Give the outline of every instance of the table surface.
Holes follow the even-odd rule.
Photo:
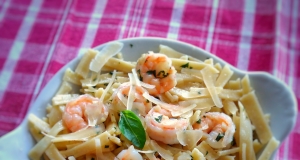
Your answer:
[[[168,0],[141,0],[137,1],[131,0],[93,0],[89,1],[55,0],[48,1],[36,0],[0,0],[0,136],[5,134],[17,127],[23,119],[28,109],[44,86],[58,70],[75,57],[87,49],[109,41],[131,37],[161,37],[179,40],[198,46],[216,55],[240,69],[251,71],[265,71],[270,73],[286,83],[294,91],[299,105],[300,98],[300,1],[296,0],[245,0],[241,1],[209,0],[178,0],[174,1]],[[296,125],[292,133],[281,145],[275,159],[300,159],[299,145],[300,141],[300,116],[298,115]]]

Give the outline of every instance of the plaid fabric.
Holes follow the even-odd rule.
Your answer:
[[[246,0],[242,1],[208,0],[178,0],[174,1],[166,0],[141,0],[137,1],[131,0],[92,0],[88,2],[76,0],[53,0],[49,1],[33,0],[0,0],[0,135],[7,133],[16,127],[23,119],[30,105],[44,86],[55,73],[64,65],[86,49],[109,41],[128,37],[151,36],[175,39],[190,43],[205,49],[216,55],[240,69],[254,71],[266,71],[281,79],[291,87],[295,93],[299,105],[300,99],[300,19],[299,13],[300,5],[299,0]],[[282,144],[275,159],[300,159],[300,154],[297,148],[300,141],[300,117],[299,114],[296,126],[291,134]]]

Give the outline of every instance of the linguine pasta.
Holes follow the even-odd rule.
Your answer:
[[[233,72],[228,65],[223,66],[213,62],[213,59],[199,60],[176,51],[167,46],[161,45],[159,53],[150,52],[143,54],[136,63],[122,60],[121,50],[124,44],[117,42],[112,42],[100,51],[89,49],[82,58],[75,70],[67,69],[59,89],[46,110],[46,117],[38,117],[33,114],[29,115],[29,129],[36,143],[29,153],[29,159],[89,159],[175,159],[238,159],[242,160],[259,159],[268,159],[280,143],[274,138],[269,125],[269,115],[263,113],[248,76],[232,79]],[[77,93],[75,88],[80,88]]]

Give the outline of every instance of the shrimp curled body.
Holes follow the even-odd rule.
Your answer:
[[[217,149],[226,147],[226,146],[232,142],[234,133],[235,133],[235,126],[231,118],[227,115],[223,113],[215,112],[206,112],[201,119],[200,123],[195,123],[193,126],[194,129],[202,129],[205,134],[206,132],[206,140],[208,144],[212,147]]]
[[[176,86],[177,82],[175,78],[176,71],[174,67],[172,65],[172,61],[166,55],[157,53],[152,53],[148,54],[143,54],[141,58],[137,61],[136,69],[140,76],[141,81],[155,86],[155,88],[149,89],[147,89],[151,95],[158,95],[162,93],[166,92],[173,88],[175,86]]]
[[[144,116],[149,112],[152,107],[152,103],[147,100],[147,99],[143,97],[143,94],[146,90],[143,88],[139,86],[134,86],[134,96],[132,110],[137,112]],[[120,111],[126,109],[126,104],[128,99],[130,87],[130,83],[122,83],[115,92],[113,96],[114,97],[112,103],[113,109]]]
[[[82,95],[73,100],[66,104],[65,110],[63,113],[62,119],[64,124],[71,132],[75,132],[88,126],[89,125],[94,125],[97,123],[103,122],[107,118],[108,114],[106,107],[100,100],[89,95]]]
[[[142,156],[139,154],[137,150],[136,151],[132,145],[129,148],[121,151],[114,160],[143,160]]]
[[[145,118],[145,123],[146,121],[147,129],[146,127],[147,132],[152,139],[162,142],[166,144],[178,144],[179,142],[177,138],[176,132],[187,128],[189,124],[189,120],[185,119],[180,119],[170,118],[168,117],[172,115],[167,111],[163,109],[158,106],[156,106],[151,109]]]

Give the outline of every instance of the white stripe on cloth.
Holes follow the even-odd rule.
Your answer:
[[[147,0],[147,4],[146,9],[143,20],[142,21],[142,27],[141,27],[139,36],[144,36],[145,30],[149,15],[149,13],[151,9],[150,7],[152,3],[152,0]]]
[[[12,2],[10,0],[6,0],[2,5],[2,10],[0,10],[0,23],[2,21],[6,12],[10,5],[9,2]],[[15,5],[17,4],[12,4]]]
[[[274,52],[273,69],[273,75],[277,77],[278,73],[277,69],[279,56],[279,47],[280,43],[279,45],[280,28],[280,14],[282,9],[281,4],[282,3],[281,0],[278,0],[276,6],[276,16],[275,33],[275,41]]]
[[[291,20],[285,17],[291,17],[292,10],[292,6],[291,1],[285,1],[279,0],[277,4],[277,13],[276,18],[277,16],[276,23],[276,30],[275,51],[274,62],[273,69],[274,67],[273,73],[276,77],[284,81],[286,76],[285,72],[288,64],[288,60],[287,55],[289,53],[289,49],[287,45],[288,42],[290,38],[289,37],[289,30],[291,27]],[[285,15],[283,20],[281,19],[281,15]],[[283,26],[280,24],[285,23],[284,28],[280,27]],[[286,43],[282,43],[283,40]]]
[[[299,7],[299,2],[298,0],[294,0],[293,2],[292,15],[291,38],[290,56],[289,69],[289,76],[288,83],[291,88],[295,88],[297,86],[294,86],[293,82],[293,78],[296,77],[295,74],[296,62],[295,64],[296,59],[295,55],[296,53],[296,44],[297,36],[298,14],[299,10],[298,5]]]
[[[215,0],[213,1],[213,5],[212,7],[210,19],[208,33],[207,40],[205,48],[205,50],[211,52],[211,47],[213,39],[213,37],[215,26],[217,15],[218,8],[219,2],[219,0]]]
[[[57,31],[54,37],[53,41],[51,45],[45,61],[41,72],[35,88],[34,91],[31,101],[29,106],[31,106],[33,102],[34,102],[37,95],[41,88],[41,85],[46,73],[46,71],[50,62],[52,56],[54,52],[58,42],[60,36],[63,28],[65,24],[67,17],[67,16],[69,12],[71,7],[72,1],[67,1],[67,4],[61,20],[58,27]],[[23,109],[22,112],[27,108],[25,107],[21,108]]]
[[[238,59],[237,66],[239,69],[246,70],[248,69],[249,61],[250,57],[251,45],[252,36],[254,23],[254,15],[256,8],[256,1],[250,0],[246,0],[244,4],[243,23],[242,21],[241,35],[239,45]]]
[[[102,0],[100,1],[96,1],[96,3],[92,12],[91,17],[87,25],[85,35],[84,35],[82,43],[81,43],[78,55],[79,56],[85,53],[91,46],[94,41],[99,24],[107,3],[107,0]]]
[[[169,24],[168,35],[167,33],[167,38],[174,39],[178,39],[178,37],[181,21],[184,8],[184,0],[176,0],[173,7],[171,19]]]
[[[294,71],[296,58],[295,57],[296,43],[297,31],[297,27],[298,9],[298,0],[294,0],[292,4],[292,13],[291,18],[292,16],[291,29],[291,47],[287,49],[290,49],[290,53],[289,70],[289,76],[288,83],[293,89],[293,76],[295,72]],[[293,137],[289,136],[285,141],[283,159],[289,159],[290,143],[291,141],[291,145],[294,141],[293,142]]]
[[[8,82],[10,82],[11,77],[16,65],[17,61],[19,58],[24,48],[27,39],[31,31],[32,27],[34,23],[34,18],[25,18],[28,17],[37,17],[38,11],[42,4],[42,1],[37,0],[33,1],[32,1],[30,5],[32,5],[28,10],[26,13],[25,17],[19,29],[14,42],[9,52],[8,58],[5,62],[3,66],[2,72],[0,74],[0,91],[5,91],[7,86],[8,86]],[[2,97],[0,97],[0,101],[2,101]]]
[[[140,8],[139,9],[139,16],[137,22],[137,24],[134,29],[134,33],[133,37],[135,37],[139,35],[139,26],[141,22],[141,20],[140,20],[142,17],[142,12],[148,9],[143,7],[145,6],[144,5],[145,1],[144,0],[141,2],[143,2]]]
[[[133,8],[134,12],[133,16],[129,30],[127,38],[128,37],[134,37],[136,33],[137,28],[140,20],[142,7],[144,2],[143,0],[139,0],[138,2],[137,0],[137,6]]]
[[[128,16],[129,18],[130,11],[132,4],[132,0],[129,0],[129,2],[126,8],[126,11],[124,16],[123,21],[121,25],[121,31],[120,31],[118,39],[120,39],[124,38],[123,35],[124,37],[124,33],[127,26]]]

